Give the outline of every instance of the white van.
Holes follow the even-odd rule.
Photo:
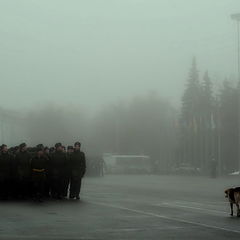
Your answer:
[[[151,173],[151,163],[150,158],[149,156],[141,155],[116,155],[108,153],[104,153],[106,154],[103,154],[103,161],[104,159],[106,173],[126,173],[130,174],[145,173]]]

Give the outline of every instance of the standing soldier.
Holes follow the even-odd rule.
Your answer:
[[[54,147],[50,147],[49,149],[49,153],[50,155],[54,153],[55,152],[55,148]]]
[[[11,172],[13,161],[13,157],[8,151],[7,145],[3,144],[1,147],[0,164],[0,183],[1,189],[0,193],[1,199],[7,199],[9,196],[10,190],[12,189],[11,182]]]
[[[70,156],[73,151],[73,147],[72,146],[68,146],[67,148],[66,159],[66,166],[64,170],[63,183],[63,197],[67,198],[68,193],[68,189],[70,180],[70,166],[69,162]]]
[[[67,148],[67,152],[68,156],[72,155],[70,154],[73,153],[74,149],[73,146],[68,146]]]
[[[66,149],[65,146],[62,146],[62,152],[65,153],[66,153]]]
[[[51,156],[50,161],[50,168],[51,188],[51,193],[52,197],[58,199],[62,199],[62,198],[64,194],[64,183],[63,179],[64,175],[64,171],[66,166],[66,155],[62,150],[62,145],[61,143],[57,143],[55,146],[56,150]]]
[[[81,145],[81,143],[80,142],[76,142],[74,145],[74,151],[70,156],[70,168],[71,172],[70,183],[70,199],[71,199],[75,198],[79,200],[80,198],[81,182],[86,170],[86,163],[85,156],[84,152],[80,151]]]
[[[45,156],[44,155],[43,148],[37,148],[36,151],[36,155],[32,158],[31,165],[32,177],[33,195],[34,199],[35,199],[41,202],[42,201],[44,196],[44,192],[46,176],[47,160]]]
[[[36,145],[36,153],[37,151],[37,150],[42,149],[43,152],[44,148],[44,145],[43,144],[40,144]]]
[[[10,193],[11,197],[15,198],[14,199],[18,197],[19,192],[19,188],[18,188],[19,186],[18,179],[19,181],[18,174],[16,159],[16,155],[19,151],[19,146],[16,146],[11,148],[11,153],[13,157],[13,160],[11,172],[11,189]]]
[[[19,147],[19,151],[16,155],[16,161],[18,178],[18,182],[19,186],[18,185],[19,193],[19,197],[24,198],[29,197],[30,192],[30,188],[31,170],[30,171],[31,163],[31,156],[28,152],[26,143],[22,143]]]
[[[50,194],[49,196],[50,190],[50,175],[49,171],[50,165],[50,154],[49,149],[50,148],[46,147],[44,149],[44,156],[46,159],[46,172],[45,187],[44,189],[45,193],[45,197],[49,198]]]

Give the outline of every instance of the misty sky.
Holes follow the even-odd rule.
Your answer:
[[[37,104],[51,101],[63,104],[73,103],[83,105],[93,110],[107,103],[129,98],[154,90],[164,97],[170,98],[174,104],[180,99],[189,69],[192,57],[197,56],[198,65],[201,75],[207,68],[212,79],[219,82],[226,77],[234,78],[236,74],[236,25],[230,18],[230,14],[240,12],[240,0],[235,0],[0,0],[0,68],[1,88],[0,101],[2,106],[14,109],[28,108]]]

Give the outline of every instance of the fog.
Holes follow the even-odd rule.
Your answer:
[[[21,111],[32,108],[39,104],[50,102],[62,105],[67,104],[81,105],[90,111],[95,112],[104,105],[125,99],[154,90],[177,106],[179,105],[192,57],[196,55],[200,71],[210,70],[212,81],[219,82],[226,78],[236,79],[236,43],[235,24],[230,18],[230,14],[235,13],[240,4],[237,0],[206,0],[198,1],[186,0],[182,1],[176,0],[100,0],[82,1],[44,0],[40,1],[28,0],[0,0],[0,50],[1,54],[0,63],[1,92],[0,101],[4,107]]]
[[[211,155],[224,156],[230,151],[237,153],[237,143],[232,150],[226,133],[236,131],[237,119],[233,112],[227,112],[228,105],[234,106],[237,77],[236,24],[230,17],[240,5],[239,1],[227,0],[197,1],[187,0],[183,1],[175,0],[114,0],[68,1],[0,0],[0,50],[1,54],[0,63],[1,92],[0,99],[2,109],[1,126],[1,141],[11,145],[16,145],[23,141],[31,145],[42,143],[53,146],[58,140],[67,145],[79,140],[90,154],[102,154],[106,152],[122,154],[145,154],[150,156],[152,160],[162,164],[159,168],[166,169],[182,162],[191,162],[195,167],[206,168]],[[204,129],[212,124],[217,125],[219,119],[235,119],[232,129],[224,128],[206,135]],[[202,149],[201,143],[202,135],[214,139],[211,147]],[[188,130],[184,130],[186,124],[193,134],[199,129],[199,137],[190,138]],[[220,134],[222,142],[226,141],[226,149],[219,151],[218,140]],[[199,152],[194,145],[188,151],[184,146],[195,139]],[[200,152],[204,152],[204,161],[192,160]],[[197,83],[196,88],[191,90],[191,81]],[[231,168],[231,172],[238,166],[236,161]],[[197,103],[186,107],[189,101]],[[202,119],[206,117],[206,124],[202,124]],[[221,110],[222,116],[216,115]],[[223,97],[229,93],[230,98]],[[197,92],[199,87],[204,90]]]
[[[240,190],[239,186],[240,164],[240,62],[240,0],[0,0],[0,213],[0,239],[138,239],[194,239],[198,240],[223,239],[239,239],[240,227],[236,216],[240,217]],[[233,203],[238,207],[233,209]]]

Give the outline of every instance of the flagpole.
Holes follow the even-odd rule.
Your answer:
[[[233,20],[237,22],[237,59],[238,81],[238,167],[240,172],[240,13],[236,13],[238,14],[232,14],[231,17]]]

